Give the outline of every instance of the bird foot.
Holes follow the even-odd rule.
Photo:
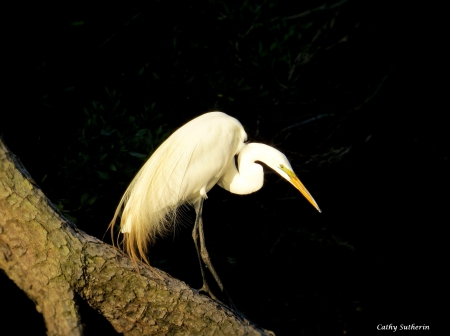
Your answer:
[[[203,285],[200,289],[196,290],[199,294],[206,294],[212,299],[222,304],[223,304],[212,292],[207,284],[203,284]]]
[[[225,293],[228,303],[229,304],[225,304],[214,295],[207,284],[203,284],[203,285],[199,290],[195,289],[193,290],[200,294],[205,294],[209,296],[212,299],[221,305],[227,308],[233,312],[236,315],[242,318],[246,318],[243,315],[236,307],[229,296],[225,291]]]

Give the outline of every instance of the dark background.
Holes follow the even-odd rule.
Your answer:
[[[443,327],[445,309],[444,271],[448,266],[445,236],[449,162],[448,127],[445,117],[449,110],[439,103],[446,91],[441,34],[444,25],[439,9],[374,1],[300,2],[248,1],[235,5],[221,1],[199,1],[192,5],[155,1],[138,4],[34,4],[5,10],[4,69],[4,105],[0,120],[0,134],[53,203],[83,230],[101,239],[124,190],[150,153],[177,127],[204,112],[218,110],[234,116],[243,124],[251,140],[267,143],[283,151],[324,212],[319,215],[296,190],[268,170],[262,191],[242,197],[214,187],[203,207],[207,245],[217,271],[238,308],[253,321],[279,335],[364,335],[377,333],[377,324],[429,325],[433,331]],[[159,240],[151,250],[152,264],[198,289],[202,283],[191,235],[193,212],[189,210],[173,234]],[[16,335],[32,329],[34,335],[46,334],[44,325],[32,302],[1,272],[2,298],[0,319],[5,327],[15,321]],[[86,336],[96,333],[115,334],[107,321],[79,300]]]

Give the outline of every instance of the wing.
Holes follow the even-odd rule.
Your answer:
[[[241,124],[235,119],[221,112],[210,112],[190,121],[175,132],[159,147],[140,170],[128,188],[122,200],[124,207],[121,226],[123,232],[131,232],[133,228],[148,234],[152,238],[157,234],[164,232],[173,221],[179,206],[186,203],[192,204],[201,197],[201,193],[209,191],[223,174],[229,163],[242,148],[247,136]]]
[[[173,170],[173,175],[170,181],[174,184],[172,190],[177,191],[177,200],[184,202],[194,203],[202,194],[202,189],[204,193],[208,192],[217,182],[224,173],[230,161],[234,161],[234,157],[242,148],[247,136],[241,124],[235,119],[220,112],[213,112],[193,120],[192,124],[190,123],[180,129],[180,133],[174,134],[175,142],[180,144],[180,146],[189,146],[188,150],[182,151],[180,160],[175,159],[176,163]]]

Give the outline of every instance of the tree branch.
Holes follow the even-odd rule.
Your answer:
[[[83,232],[62,216],[52,203],[47,199],[18,159],[6,147],[0,139],[0,267],[36,304],[37,310],[43,314],[49,335],[82,335],[82,326],[74,298],[76,292],[92,307],[105,316],[117,331],[127,335],[174,334],[255,335],[274,335],[269,331],[259,328],[244,318],[234,315],[232,311],[207,297],[199,294],[184,283],[161,271],[140,265],[140,276],[135,270],[131,261],[116,249]]]

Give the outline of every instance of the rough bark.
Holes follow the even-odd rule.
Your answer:
[[[88,304],[106,317],[117,331],[129,335],[267,335],[273,332],[258,328],[249,321],[235,315],[231,311],[205,296],[198,294],[184,283],[161,271],[140,266],[140,276],[129,259],[111,246],[88,235],[62,216],[54,206],[45,196],[19,161],[0,140],[0,268],[35,302],[37,310],[44,315],[48,335],[82,335],[82,325],[75,300],[75,293],[79,294]]]

